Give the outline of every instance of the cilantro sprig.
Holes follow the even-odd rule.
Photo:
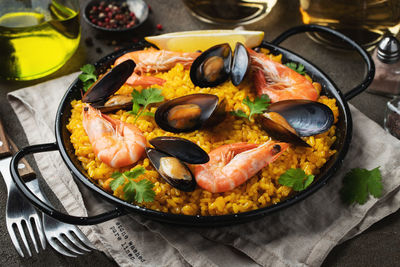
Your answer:
[[[129,113],[135,115],[136,115],[136,117],[134,122],[141,116],[154,116],[154,113],[150,112],[144,112],[144,111],[150,104],[157,103],[164,101],[164,97],[161,90],[156,88],[147,88],[149,89],[144,89],[140,92],[135,89],[132,93],[132,100],[133,104],[132,109]]]
[[[353,169],[345,175],[343,181],[343,185],[340,191],[341,196],[343,201],[347,204],[351,204],[355,202],[362,204],[366,203],[368,198],[369,194],[377,198],[381,197],[383,190],[382,179],[379,167],[371,170],[357,168]]]
[[[95,65],[87,64],[81,68],[79,69],[83,72],[77,77],[82,81],[83,85],[83,90],[86,92],[91,85],[96,81],[97,81],[97,77],[95,73],[96,70],[94,66]]]
[[[123,173],[115,172],[110,176],[115,179],[110,183],[110,188],[114,191],[120,186],[124,185],[123,189],[124,193],[124,197],[126,201],[130,202],[134,201],[138,203],[154,201],[155,193],[152,189],[155,185],[153,183],[146,179],[137,182],[133,180],[145,173],[145,168],[141,167],[137,167],[131,171],[127,171]]]
[[[265,94],[258,97],[256,97],[254,101],[251,101],[248,96],[244,99],[243,99],[242,103],[248,106],[250,110],[250,113],[248,117],[244,111],[240,110],[233,111],[230,113],[236,116],[246,118],[250,120],[253,115],[256,114],[261,114],[265,112],[268,108],[270,104],[270,99],[267,94],[266,96]]]
[[[301,191],[305,189],[312,183],[314,179],[314,175],[306,175],[304,171],[302,169],[296,168],[298,169],[291,168],[281,175],[279,179],[278,180],[279,184],[290,187],[295,191]]]
[[[302,75],[306,75],[305,66],[299,63],[299,64],[292,62],[288,63],[285,64],[285,65],[290,68]]]

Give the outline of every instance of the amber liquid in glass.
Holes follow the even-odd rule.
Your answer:
[[[384,34],[390,33],[395,35],[399,32],[400,26],[400,0],[306,0],[300,0],[300,11],[302,14],[303,23],[308,24],[315,24],[332,27],[348,36],[366,48],[373,47],[382,38]],[[315,40],[335,46],[341,47],[344,46],[329,36],[318,33],[311,33],[311,37]]]
[[[79,12],[53,2],[49,6],[49,10],[40,10],[40,9],[5,13],[0,16],[0,76],[5,79],[12,80],[29,80],[42,77],[53,72],[61,67],[70,57],[74,52],[78,46],[80,37]]]

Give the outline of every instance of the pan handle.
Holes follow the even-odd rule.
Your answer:
[[[375,73],[375,66],[369,53],[364,50],[361,46],[354,41],[348,37],[337,31],[330,28],[318,25],[310,24],[309,25],[305,25],[294,27],[286,31],[273,40],[271,43],[275,45],[278,45],[289,37],[296,34],[300,33],[309,32],[323,32],[331,34],[339,38],[343,41],[347,43],[359,53],[365,62],[367,67],[367,72],[365,77],[361,84],[360,84],[348,92],[344,94],[345,99],[348,101],[362,92],[370,85],[374,77]]]
[[[115,218],[125,214],[125,211],[118,207],[113,210],[97,215],[88,217],[72,216],[61,212],[56,210],[50,205],[46,203],[41,200],[34,194],[30,190],[24,182],[19,174],[18,169],[18,165],[19,161],[27,155],[36,153],[52,151],[58,150],[58,145],[55,143],[46,143],[48,144],[43,144],[28,146],[22,149],[15,154],[12,158],[10,166],[11,175],[15,183],[19,189],[28,199],[35,206],[44,213],[60,221],[71,224],[78,225],[92,225],[104,222]]]

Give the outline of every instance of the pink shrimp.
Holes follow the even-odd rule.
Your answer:
[[[277,158],[288,148],[289,144],[285,143],[280,143],[272,141],[269,141],[261,145],[246,143],[244,142],[224,145],[213,150],[209,153],[210,161],[204,164],[194,166],[194,175],[198,185],[204,189],[211,192],[223,192],[228,191],[242,184],[253,176],[259,171]]]
[[[88,136],[96,157],[106,164],[114,168],[128,166],[138,161],[144,154],[146,144],[146,140],[141,131],[136,126],[112,118],[103,114],[98,110],[92,107],[88,104],[84,104],[83,109],[83,126]]]
[[[134,71],[137,74],[142,74],[146,72],[151,72],[156,73],[160,71],[165,71],[170,69],[174,67],[177,63],[181,63],[185,68],[189,68],[193,62],[200,54],[196,52],[192,53],[188,53],[178,52],[163,50],[158,50],[150,48],[151,49],[130,52],[125,54],[120,57],[115,61],[114,65],[117,65],[129,59],[133,60],[136,64]]]
[[[251,67],[253,71],[254,82],[256,89],[258,95],[267,94],[271,100],[272,103],[284,100],[293,99],[306,99],[316,101],[319,95],[318,90],[314,88],[311,82],[302,75],[284,65],[269,59],[265,54],[258,53],[251,49],[248,49],[251,59]]]
[[[131,86],[140,86],[147,87],[151,86],[155,84],[161,85],[166,82],[164,79],[156,77],[150,76],[141,76],[135,73],[131,73],[133,74],[127,79],[125,83]]]

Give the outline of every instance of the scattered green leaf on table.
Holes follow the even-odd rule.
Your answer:
[[[82,81],[83,85],[83,90],[86,92],[91,85],[97,80],[97,77],[95,73],[96,70],[94,66],[95,65],[87,64],[80,69],[83,72],[77,77]]]
[[[164,101],[164,97],[161,90],[156,88],[147,88],[149,89],[144,89],[140,92],[135,89],[132,93],[132,100],[133,104],[132,109],[129,113],[136,115],[135,122],[139,117],[144,115],[147,116],[154,116],[154,114],[150,112],[144,112],[148,105],[155,103],[158,103]],[[139,109],[142,108],[141,110]]]
[[[146,202],[150,202],[154,200],[155,192],[151,189],[155,186],[153,183],[146,179],[137,182],[133,180],[137,178],[141,175],[145,173],[145,168],[141,167],[137,167],[131,171],[127,171],[123,173],[115,172],[110,176],[115,179],[110,183],[110,188],[114,191],[120,186],[124,185],[124,188],[123,188],[125,200],[129,202],[133,202],[134,201],[138,203]]]
[[[270,104],[270,98],[265,94],[264,94],[259,97],[256,97],[253,102],[250,100],[248,96],[244,99],[243,99],[242,103],[248,106],[250,110],[250,114],[248,117],[245,112],[241,110],[232,111],[231,114],[240,117],[248,118],[250,120],[253,115],[256,114],[261,114],[265,112],[268,108]]]
[[[285,64],[285,65],[290,68],[302,75],[305,75],[306,73],[304,65],[303,65],[299,63],[299,64],[292,62],[288,63]]]
[[[314,179],[314,175],[306,175],[304,171],[302,169],[296,168],[298,169],[291,168],[281,175],[279,179],[278,180],[279,184],[284,185],[290,187],[295,191],[301,191],[305,189],[312,183]]]
[[[379,167],[376,168],[371,170],[369,170],[358,168],[353,169],[344,176],[343,182],[343,186],[340,191],[342,199],[345,203],[350,204],[356,202],[360,204],[366,203],[369,193],[376,198],[378,198],[382,196],[383,189],[381,173],[380,172]]]

